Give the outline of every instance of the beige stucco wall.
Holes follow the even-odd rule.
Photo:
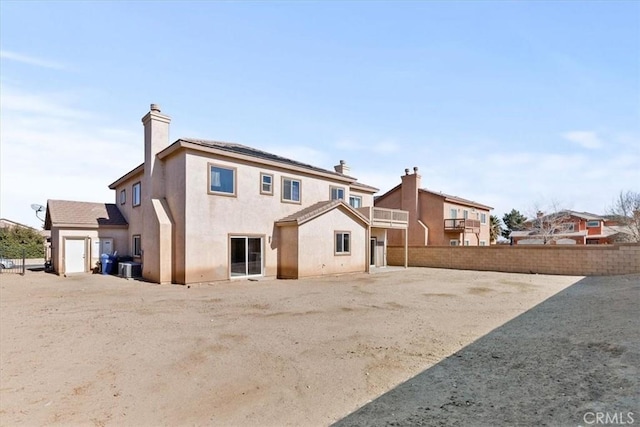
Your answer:
[[[164,194],[169,212],[173,220],[172,240],[173,244],[172,253],[172,281],[175,283],[185,283],[185,266],[186,262],[185,257],[185,228],[186,184],[186,156],[184,152],[180,152],[163,160],[164,174],[172,179],[165,179],[165,189]]]
[[[126,245],[118,252],[124,255],[133,255],[133,235],[143,235],[143,211],[142,204],[138,206],[134,207],[132,202],[133,192],[133,185],[138,182],[142,182],[143,178],[142,173],[134,176],[117,186],[115,192],[115,203],[129,225],[127,232],[127,238]],[[122,189],[126,189],[126,202],[123,204],[120,203],[120,193]],[[145,186],[141,184],[141,196],[144,201]],[[142,263],[142,258],[138,257],[135,260]],[[141,244],[144,245],[143,239],[141,237]]]
[[[619,245],[524,245],[520,246],[496,245],[484,248],[476,247],[453,247],[447,246],[409,247],[409,266],[475,270],[484,270],[517,273],[553,274],[582,276],[599,275],[616,275],[640,273],[640,244],[621,244]],[[388,261],[390,265],[404,265],[404,247],[389,247],[388,252]]]
[[[186,184],[185,182],[184,244],[185,264],[184,283],[221,280],[229,279],[229,235],[263,236],[265,251],[263,259],[265,276],[277,276],[278,246],[273,244],[275,229],[274,222],[299,211],[317,202],[330,199],[330,189],[332,185],[343,187],[347,201],[350,193],[349,186],[342,182],[318,177],[310,174],[295,173],[283,168],[266,167],[256,163],[208,155],[197,152],[187,152],[185,156]],[[230,196],[215,194],[208,194],[209,163],[226,167],[236,168],[236,196]],[[301,180],[301,203],[290,203],[281,201],[283,177]],[[268,173],[273,175],[273,195],[260,194],[260,173]],[[363,205],[374,202],[372,194],[358,192],[363,198]],[[180,222],[179,216],[173,215],[176,223]]]
[[[85,250],[85,271],[87,272],[96,267],[96,263],[100,260],[100,254],[95,251],[93,242],[97,239],[105,239],[109,238],[113,239],[113,250],[118,252],[119,256],[126,254],[128,234],[127,230],[123,228],[77,229],[61,229],[53,227],[51,231],[51,258],[53,269],[59,274],[65,274],[65,265],[64,240],[68,238],[75,239],[85,239],[86,243]]]
[[[265,276],[276,276],[278,272],[278,250],[275,222],[319,201],[330,199],[332,186],[344,188],[347,203],[350,195],[362,197],[362,206],[373,206],[373,193],[358,189],[352,191],[347,183],[300,172],[291,172],[285,168],[265,167],[255,162],[245,161],[189,150],[180,150],[155,165],[156,173],[161,173],[164,191],[157,193],[164,196],[172,221],[172,282],[183,284],[208,281],[225,280],[229,278],[229,236],[251,235],[263,237],[265,252],[263,258]],[[119,184],[115,190],[115,201],[129,224],[126,249],[122,253],[132,254],[133,235],[141,235],[141,244],[144,256],[135,260],[148,264],[143,269],[147,278],[154,280],[148,268],[157,269],[159,260],[157,236],[148,237],[144,234],[158,233],[159,227],[157,221],[149,213],[154,211],[147,208],[147,215],[142,206],[132,207],[133,184],[142,181],[142,205],[150,203],[143,175],[138,174]],[[236,169],[236,197],[208,193],[209,163]],[[301,203],[290,203],[281,201],[283,177],[301,180]],[[260,194],[260,173],[273,174],[273,195]],[[125,204],[120,204],[120,193],[121,189],[126,189],[127,199]],[[156,223],[155,225],[144,230],[144,221]]]
[[[366,271],[367,259],[367,246],[369,242],[367,238],[367,226],[338,208],[330,211],[300,226],[298,231],[299,251],[298,261],[299,265],[299,277],[319,276],[326,274],[334,274]],[[349,255],[335,255],[335,231],[350,232],[351,246]]]

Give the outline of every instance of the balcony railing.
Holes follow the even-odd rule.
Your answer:
[[[479,232],[480,228],[480,220],[464,219],[444,219],[444,227],[445,231],[464,231],[471,230],[474,232]]]
[[[403,210],[383,208],[373,207],[364,207],[357,210],[368,218],[372,227],[391,228],[408,228],[408,212]]]

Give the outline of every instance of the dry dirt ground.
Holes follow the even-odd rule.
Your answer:
[[[469,346],[525,312],[580,281],[581,277],[532,275],[413,268],[368,275],[363,274],[292,281],[269,280],[228,282],[187,286],[152,284],[99,275],[57,276],[41,272],[0,275],[0,425],[175,426],[190,425],[257,426],[320,426],[332,424],[379,396],[450,356],[456,359],[472,357]],[[504,376],[514,363],[549,363],[549,356],[506,362],[513,341],[498,341],[489,362],[503,361],[503,370],[490,373]],[[592,344],[613,357],[626,349],[595,340]],[[628,288],[635,283],[636,293],[627,293],[627,299],[637,304],[638,275],[630,277]],[[562,320],[564,316],[561,303],[545,315]],[[550,350],[541,343],[526,348],[535,355]],[[610,327],[599,316],[587,320],[598,328]],[[350,425],[373,424],[363,419],[346,418]],[[537,326],[509,333],[538,334]],[[475,402],[479,397],[455,397],[454,403],[461,399]],[[473,378],[484,377],[483,371],[472,371]],[[568,354],[556,354],[552,360],[560,360]],[[577,358],[584,346],[569,355]]]

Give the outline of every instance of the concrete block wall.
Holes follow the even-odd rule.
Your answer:
[[[516,246],[499,245],[486,247],[444,246],[409,247],[408,266],[414,266],[455,269],[526,273],[587,276],[632,274],[640,272],[640,244],[621,244],[619,245],[558,245],[540,246],[536,245]],[[388,248],[387,259],[389,265],[404,265],[404,248],[395,246]]]

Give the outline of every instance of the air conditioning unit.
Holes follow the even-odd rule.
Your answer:
[[[130,278],[141,277],[141,264],[134,262],[122,262],[118,264],[118,276],[129,279]]]

